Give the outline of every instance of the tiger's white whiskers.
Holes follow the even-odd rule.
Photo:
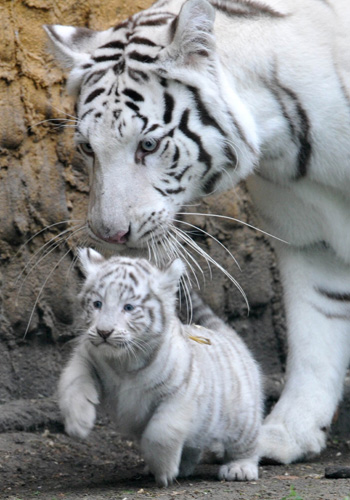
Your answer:
[[[29,318],[25,332],[23,338],[25,338],[29,330],[30,324],[32,320],[36,307],[39,301],[41,295],[48,281],[51,277],[60,264],[64,259],[71,251],[71,249],[68,249],[61,258],[57,262],[52,269],[48,274],[38,293]],[[76,230],[69,236],[64,240],[66,243],[81,230],[85,229],[85,225]],[[45,257],[50,253],[56,249],[62,243],[58,243],[60,244],[53,246],[55,247],[45,254]]]
[[[55,248],[59,247],[62,242],[65,241],[65,235],[70,232],[81,226],[74,226],[76,227],[66,229],[53,237],[47,242],[40,247],[30,258],[18,276],[16,280],[15,285],[17,285],[19,280],[20,280],[24,273],[26,273],[27,269],[31,264],[33,260],[37,257],[37,255],[44,251],[43,256],[33,265],[31,269],[26,276],[30,274],[44,258],[52,252]],[[50,247],[48,251],[46,247]]]
[[[41,295],[48,281],[51,277],[54,272],[67,255],[71,252],[70,248],[58,261],[54,266],[52,270],[49,273],[40,289],[38,293],[29,318],[26,329],[23,336],[24,340],[29,330],[32,319],[34,315],[35,310],[38,303]]]
[[[217,214],[193,213],[194,212],[178,212],[179,215],[184,215],[203,216],[220,218],[237,222],[250,228],[262,233],[263,234],[270,237],[275,239],[281,242],[289,245],[289,242],[278,237],[259,228],[241,220],[230,216],[221,215]]]
[[[238,262],[231,252],[230,252],[226,246],[215,237],[206,231],[201,228],[197,226],[184,221],[173,219],[174,222],[180,223],[190,227],[194,228],[199,231],[208,236],[214,241],[220,245],[229,255],[233,260],[241,272],[241,268]]]
[[[214,259],[208,254],[193,240],[185,233],[178,231],[178,236],[185,242],[194,250],[208,261],[217,267],[236,287],[239,290],[245,301],[247,306],[248,314],[250,309],[248,300],[246,295],[243,289],[237,280],[222,266]]]

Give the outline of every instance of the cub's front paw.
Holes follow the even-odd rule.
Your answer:
[[[96,412],[95,405],[98,404],[98,397],[95,391],[86,392],[71,394],[69,397],[61,399],[59,405],[64,418],[65,430],[69,435],[81,438],[85,438],[90,432],[94,425],[96,417]]]

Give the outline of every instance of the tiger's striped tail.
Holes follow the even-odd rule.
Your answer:
[[[213,311],[202,299],[195,291],[191,290],[192,310],[192,320],[194,324],[201,326],[211,330],[217,331],[221,329],[226,329],[227,326]]]

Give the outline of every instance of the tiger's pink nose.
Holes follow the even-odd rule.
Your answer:
[[[130,231],[129,230],[127,231],[120,231],[115,234],[115,235],[105,238],[105,240],[112,243],[123,244],[127,242],[129,235]]]
[[[115,234],[111,236],[107,235],[108,236],[103,236],[100,234],[97,236],[101,239],[109,243],[116,244],[125,244],[128,240],[130,233],[130,229],[126,230],[128,231],[119,231]]]

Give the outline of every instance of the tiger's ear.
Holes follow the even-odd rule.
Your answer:
[[[78,255],[82,270],[85,276],[86,276],[95,272],[97,268],[101,263],[105,261],[105,258],[101,254],[94,250],[90,248],[78,248]]]
[[[171,32],[172,40],[169,46],[165,49],[167,53],[167,57],[176,60],[185,65],[190,64],[192,65],[199,61],[203,58],[207,58],[215,49],[215,42],[213,30],[214,25],[215,13],[214,9],[207,0],[187,0],[183,5],[178,16],[174,20],[171,26]]]
[[[164,289],[170,291],[175,294],[178,288],[180,279],[184,273],[186,269],[185,265],[181,259],[178,258],[173,261],[165,271],[163,271],[164,278],[162,284]]]
[[[43,27],[49,39],[51,48],[54,55],[64,68],[71,68],[79,64],[86,62],[90,59],[90,54],[94,48],[97,48],[96,39],[98,32],[85,28],[80,28],[71,26],[53,25],[44,25]]]
[[[67,87],[70,94],[77,94],[86,70],[86,65],[91,64],[92,62],[91,54],[99,47],[103,45],[110,39],[111,33],[111,29],[103,31],[94,31],[87,28],[57,25],[45,25],[44,28],[49,39],[51,51],[63,68],[72,70],[67,81]]]

